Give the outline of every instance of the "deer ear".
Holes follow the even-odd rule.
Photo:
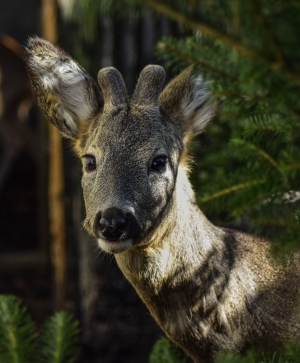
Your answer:
[[[189,67],[170,82],[162,92],[159,99],[160,108],[169,115],[172,121],[177,124],[182,134],[183,139],[186,143],[194,136],[204,131],[207,125],[217,113],[217,103],[211,96],[208,82],[204,81],[201,75],[194,73],[193,67]]]
[[[87,124],[92,117],[101,107],[103,103],[101,91],[97,85],[82,67],[81,67],[69,56],[61,50],[45,40],[35,37],[29,39],[26,49],[28,70],[31,80],[32,85],[37,95],[39,105],[43,111],[47,119],[53,123],[62,133],[65,137],[76,139],[79,135],[80,123]]]

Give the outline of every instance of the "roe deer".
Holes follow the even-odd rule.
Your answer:
[[[27,44],[27,60],[30,77],[40,105],[46,116],[64,135],[73,141],[76,152],[83,161],[83,173],[82,184],[86,210],[85,229],[96,238],[101,249],[114,255],[119,267],[138,293],[165,334],[198,363],[212,361],[214,352],[227,351],[239,352],[251,346],[257,346],[270,351],[292,339],[300,339],[300,326],[297,318],[298,310],[299,271],[291,261],[280,266],[270,258],[268,242],[240,232],[215,226],[209,222],[196,205],[194,194],[188,179],[188,146],[193,136],[203,131],[216,112],[216,103],[210,100],[208,84],[189,68],[174,79],[163,89],[164,71],[162,67],[150,65],[141,72],[133,96],[129,99],[122,76],[112,67],[101,69],[97,77],[100,88],[82,68],[64,52],[47,41],[32,37]]]

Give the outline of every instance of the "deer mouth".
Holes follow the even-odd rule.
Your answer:
[[[112,240],[100,238],[98,238],[97,241],[100,248],[104,251],[111,254],[115,254],[119,253],[124,252],[129,249],[133,246],[133,239],[129,238],[128,239]]]

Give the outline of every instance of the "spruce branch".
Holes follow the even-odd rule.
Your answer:
[[[241,55],[259,62],[265,65],[272,71],[277,73],[281,68],[281,64],[276,58],[276,61],[272,61],[267,57],[261,54],[257,51],[250,48],[241,42],[237,39],[229,35],[224,33],[213,27],[203,23],[199,21],[195,22],[190,20],[187,16],[174,10],[170,7],[166,5],[156,1],[150,0],[136,0],[141,3],[142,3],[153,10],[166,16],[171,19],[187,26],[192,30],[199,31],[206,36],[214,40],[218,40],[222,42],[229,47],[237,51]],[[283,71],[283,72],[289,80],[299,85],[300,83],[300,75],[296,73],[287,71]]]
[[[190,63],[193,64],[199,65],[204,68],[229,80],[233,82],[237,81],[237,79],[229,74],[215,67],[214,67],[207,63],[200,60],[196,57],[190,55],[186,53],[182,52],[176,47],[169,44],[167,44],[162,41],[158,43],[157,48],[165,51],[176,56],[177,57]]]
[[[13,296],[5,295],[0,295],[0,363],[28,363],[32,361],[32,343],[35,336],[35,327],[33,322],[27,313],[27,309],[20,306],[21,302],[19,299]]]
[[[78,342],[79,329],[78,328],[78,322],[73,322],[70,314],[63,312],[58,312],[47,321],[42,329],[41,334],[38,340],[38,346],[40,347],[39,354],[40,358],[39,362],[44,363],[73,363],[77,360],[79,355]]]
[[[295,213],[296,224],[299,225],[300,223],[300,209],[297,209]]]
[[[264,184],[268,181],[265,179],[257,179],[259,180],[255,180],[247,182],[234,185],[228,188],[226,188],[210,195],[206,197],[201,198],[199,201],[199,203],[205,203],[214,199],[216,199],[228,194],[244,189],[259,185],[260,184]]]
[[[280,169],[279,164],[273,159],[271,155],[270,155],[265,151],[260,148],[254,144],[250,142],[240,138],[233,138],[230,142],[231,147],[233,147],[238,154],[238,156],[243,158],[247,155],[246,154],[244,155],[240,154],[241,148],[241,147],[245,147],[245,150],[249,150],[253,151],[258,154],[266,160],[277,169]]]
[[[256,147],[257,152],[258,150],[259,155],[260,155],[264,158],[276,168],[279,169],[279,166],[277,162],[267,153],[263,150]]]
[[[292,169],[296,169],[300,168],[300,163],[293,163],[295,164],[285,165],[281,166],[281,169],[287,170]]]
[[[155,344],[151,353],[149,357],[149,363],[185,363],[186,359],[182,357],[182,354],[180,350],[168,339],[164,337],[161,337]]]
[[[277,218],[276,220],[272,219],[260,218],[256,218],[258,219],[254,219],[254,221],[256,224],[265,225],[279,226],[287,228],[295,228],[296,226],[296,224],[289,221],[279,221]]]
[[[241,0],[233,0],[232,2],[233,18],[232,16],[231,21],[232,31],[235,36],[236,35],[239,33],[240,27],[240,14]]]
[[[249,143],[248,144],[253,150],[257,151],[257,153],[265,159],[277,169],[279,169],[279,164],[273,159],[271,155],[267,153],[263,150],[253,144]]]
[[[266,126],[250,125],[252,126],[248,126],[248,129],[263,131],[267,131],[276,132],[282,131],[282,127],[278,126],[279,127],[271,126]]]
[[[263,14],[257,1],[258,0],[251,0],[249,3],[252,9],[254,16],[255,19],[257,23],[261,28],[263,32],[266,42],[277,60],[277,63],[278,69],[282,69],[285,65],[284,57],[283,56],[279,47],[276,42],[272,32]]]
[[[16,296],[5,295],[0,295],[0,363],[73,363],[78,360],[79,354],[79,350],[77,346],[79,333],[78,322],[73,322],[71,315],[63,312],[57,313],[48,320],[44,326],[40,335],[35,332],[35,326],[26,309],[20,306],[21,302]]]
[[[144,4],[152,9],[157,12],[167,16],[167,17],[180,23],[186,25],[193,30],[198,31],[212,39],[222,41],[226,45],[234,49],[239,53],[247,57],[258,60],[264,63],[269,63],[269,60],[254,50],[246,46],[238,40],[222,32],[217,29],[198,21],[196,22],[192,21],[185,15],[174,10],[170,7],[164,4],[151,0],[143,0],[143,4]]]

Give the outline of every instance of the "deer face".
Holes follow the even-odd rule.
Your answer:
[[[119,253],[135,246],[147,243],[152,232],[157,228],[172,204],[178,168],[184,157],[186,146],[192,135],[202,131],[215,112],[215,104],[208,102],[208,89],[201,77],[193,74],[192,69],[188,69],[176,78],[162,91],[164,79],[164,70],[159,66],[148,66],[141,73],[133,97],[128,98],[124,82],[119,72],[113,68],[102,69],[98,75],[99,87],[79,65],[63,52],[48,42],[32,37],[27,46],[27,62],[33,86],[37,94],[39,103],[47,118],[67,137],[72,139],[83,166],[82,184],[86,210],[85,227],[89,233],[98,239],[99,245],[104,251],[111,253]]]
[[[86,229],[97,238],[101,248],[108,252],[114,252],[129,248],[133,245],[141,243],[153,228],[168,204],[174,188],[181,146],[179,142],[168,137],[169,129],[162,121],[158,108],[140,108],[132,105],[123,107],[107,113],[103,112],[97,120],[98,127],[95,127],[95,134],[89,136],[83,151],[83,174],[82,183],[87,215],[85,223]]]

